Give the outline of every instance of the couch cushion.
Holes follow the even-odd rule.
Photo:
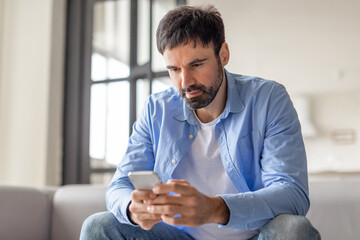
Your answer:
[[[329,240],[348,239],[357,239],[360,235],[360,186],[360,181],[321,181],[319,182],[310,182],[309,186],[310,192],[311,207],[307,216],[312,223],[319,231],[323,239]]]
[[[90,215],[94,213],[104,211],[106,210],[105,201],[105,196],[106,186],[100,185],[99,186],[93,185],[68,185],[58,189],[55,194],[53,202],[53,214],[52,219],[51,240],[77,240],[79,239],[81,227],[84,220]]]
[[[43,191],[34,188],[26,187],[14,187],[0,186],[0,239],[22,240],[24,239],[45,240],[49,239],[49,234],[51,210],[51,200],[53,192],[49,190]]]

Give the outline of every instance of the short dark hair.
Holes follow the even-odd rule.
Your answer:
[[[225,40],[225,33],[223,21],[220,12],[213,6],[196,6],[198,7],[190,6],[180,6],[168,12],[161,20],[157,29],[156,37],[158,50],[162,55],[167,47],[171,49],[181,44],[187,44],[191,42],[195,44],[203,44],[203,46],[209,46],[209,44],[213,44],[215,55],[218,56],[221,47]]]

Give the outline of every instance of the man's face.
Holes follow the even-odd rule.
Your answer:
[[[193,109],[198,109],[206,107],[213,102],[222,83],[224,78],[223,66],[218,56],[215,56],[212,45],[205,47],[201,44],[196,44],[195,49],[193,43],[190,43],[185,45],[180,45],[170,50],[171,49],[166,48],[163,55],[167,67],[171,78],[174,84],[189,107]]]

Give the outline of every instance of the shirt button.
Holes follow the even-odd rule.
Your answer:
[[[178,162],[174,159],[173,158],[171,162],[173,163],[171,164],[176,164]]]
[[[194,136],[191,134],[189,134],[189,136],[188,136],[191,140]]]

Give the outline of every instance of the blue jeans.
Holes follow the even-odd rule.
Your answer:
[[[134,226],[127,224],[120,224],[111,212],[102,212],[91,215],[84,222],[81,231],[80,240],[103,240],[107,239],[118,240],[122,239],[131,240],[135,240],[139,239],[144,240],[165,240],[169,239],[174,240],[180,239],[189,240],[194,240],[191,236],[180,230],[175,227],[162,223],[158,223],[150,230],[144,230],[138,226]],[[263,226],[259,234],[250,240],[313,240],[321,239],[319,232],[317,231],[305,217],[301,216],[284,214],[276,217]]]

